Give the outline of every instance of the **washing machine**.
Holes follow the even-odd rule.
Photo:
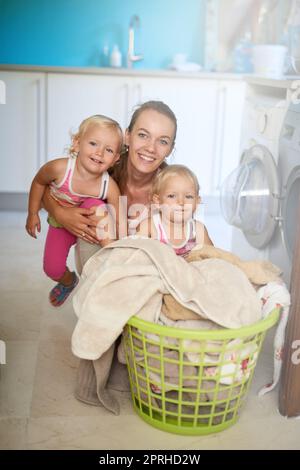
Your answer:
[[[232,237],[232,251],[237,254],[243,259],[268,259],[281,268],[285,282],[289,285],[293,250],[297,226],[297,209],[300,196],[300,100],[283,100],[277,89],[275,92],[268,91],[265,101],[262,96],[256,96],[259,101],[255,102],[251,96],[251,105],[245,113],[246,133],[244,137],[244,147],[238,167],[223,182],[221,190],[221,209],[226,221],[234,227]]]

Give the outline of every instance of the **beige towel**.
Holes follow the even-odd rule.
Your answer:
[[[120,411],[119,403],[111,393],[110,390],[129,391],[129,380],[126,366],[118,362],[116,355],[114,355],[115,343],[98,359],[93,361],[81,359],[80,361],[76,379],[75,397],[79,400],[85,403],[96,406],[103,406],[110,411],[117,415]]]
[[[98,359],[93,361],[89,360],[81,359],[79,365],[76,378],[76,385],[74,394],[77,399],[87,404],[98,406],[103,406],[110,411],[117,415],[119,414],[120,410],[119,404],[110,391],[114,390],[122,392],[129,392],[130,388],[127,367],[119,362],[116,353],[112,356],[111,352],[109,349],[108,352]],[[81,274],[84,265],[87,260],[100,249],[99,245],[93,245],[79,239],[75,248],[75,260],[78,273]],[[110,347],[116,350],[115,344]]]
[[[163,297],[163,302],[161,311],[165,316],[174,321],[179,320],[197,320],[205,318],[191,310],[181,305],[173,296],[169,294],[165,294]]]
[[[187,259],[188,262],[198,261],[206,259],[217,258],[228,262],[240,268],[244,272],[251,283],[261,286],[266,284],[269,282],[277,281],[282,271],[276,266],[268,261],[255,260],[253,261],[244,261],[232,253],[209,245],[202,246],[196,247],[189,253]]]
[[[201,247],[195,247],[190,253],[186,259],[189,262],[199,261],[212,258],[222,259],[240,268],[246,275],[250,282],[257,286],[268,284],[266,283],[277,281],[281,272],[278,267],[267,261],[244,261],[232,253],[215,247],[213,246],[205,245]],[[163,298],[162,312],[169,318],[172,320],[199,320],[199,315],[187,308],[183,306],[170,294],[166,294]]]

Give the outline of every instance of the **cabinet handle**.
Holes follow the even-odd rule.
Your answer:
[[[39,169],[42,163],[41,152],[41,82],[40,78],[38,78],[35,83],[36,97],[36,151],[37,155],[36,156],[38,169]]]
[[[124,126],[122,127],[127,128],[128,124],[129,110],[129,87],[128,83],[125,83],[124,86]]]
[[[214,147],[213,172],[212,170],[212,187],[213,191],[220,189],[222,173],[222,162],[224,142],[225,119],[226,105],[227,91],[226,87],[219,88],[217,93],[216,114],[215,138]]]
[[[142,96],[142,87],[140,83],[136,85],[137,103],[139,105],[141,104]]]

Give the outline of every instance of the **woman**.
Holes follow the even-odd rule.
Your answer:
[[[170,154],[174,148],[177,129],[177,122],[176,117],[170,108],[161,101],[148,101],[140,106],[133,114],[131,121],[125,133],[125,139],[126,151],[116,165],[112,168],[111,175],[119,186],[122,195],[126,197],[125,201],[128,219],[128,233],[133,233],[140,221],[147,217],[147,208],[150,202],[150,192],[153,180],[158,170],[165,166],[165,160]],[[95,215],[95,209],[72,208],[67,210],[56,202],[47,191],[43,200],[45,208],[54,216],[57,221],[78,238],[98,245],[99,241],[96,236],[96,226],[99,220]],[[88,247],[86,243],[80,243],[80,255],[77,261],[79,272],[84,263],[100,246]],[[124,232],[124,228],[120,230]]]

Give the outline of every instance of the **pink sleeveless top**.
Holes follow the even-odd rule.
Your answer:
[[[108,188],[109,182],[109,175],[106,170],[102,175],[100,186],[99,195],[97,196],[79,194],[74,192],[72,188],[72,180],[74,172],[76,162],[76,158],[70,157],[68,160],[66,171],[62,181],[57,185],[54,181],[50,185],[50,192],[53,198],[57,200],[61,205],[66,206],[79,206],[85,199],[89,198],[102,199],[100,200],[106,199],[107,195]]]
[[[162,222],[159,212],[158,212],[153,215],[153,222],[157,232],[159,241],[166,244],[170,245],[178,256],[186,257],[189,253],[196,245],[196,224],[194,219],[190,219],[187,223],[187,233],[185,241],[180,245],[172,245],[167,236],[164,228]]]

